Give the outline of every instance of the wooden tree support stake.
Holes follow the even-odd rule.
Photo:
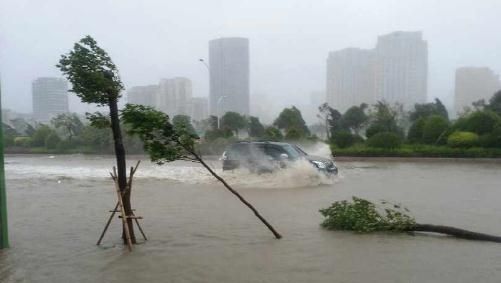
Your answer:
[[[122,220],[122,223],[125,233],[126,240],[129,251],[132,251],[132,245],[129,228],[127,224],[127,219],[134,219],[135,222],[143,237],[146,242],[147,238],[142,228],[139,223],[138,219],[144,219],[140,216],[130,215],[126,215],[123,205],[122,197],[125,192],[121,192],[118,185],[117,175],[115,166],[113,168],[113,173],[110,172],[110,175],[115,184],[115,188],[117,195],[118,200],[114,209],[109,211],[111,213],[96,245],[100,245],[108,228],[111,223],[111,221],[117,212],[121,214],[117,217]],[[133,177],[141,161],[138,161],[135,167],[131,167],[130,171],[130,175],[127,186],[127,190],[131,190]],[[135,209],[132,210],[135,211]]]

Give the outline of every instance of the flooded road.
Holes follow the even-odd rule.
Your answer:
[[[150,240],[135,247],[131,254],[120,244],[120,221],[115,219],[100,248],[95,243],[116,200],[108,171],[113,165],[113,158],[81,155],[55,156],[34,155],[18,156],[6,156],[7,186],[11,248],[0,252],[0,282],[501,282],[501,244],[467,241],[440,236],[379,234],[361,235],[345,232],[324,231],[318,225],[323,220],[318,210],[337,200],[346,199],[354,195],[372,200],[384,199],[401,203],[409,208],[419,223],[444,224],[483,232],[501,235],[501,161],[429,160],[395,160],[375,159],[364,161],[339,161],[340,176],[333,180],[324,179],[303,167],[294,171],[259,177],[242,172],[224,173],[225,177],[270,221],[285,238],[277,241],[252,213],[196,164],[181,162],[158,166],[144,160],[139,169],[133,190],[133,205],[144,219],[142,225]],[[132,157],[127,165],[132,166],[137,158]]]

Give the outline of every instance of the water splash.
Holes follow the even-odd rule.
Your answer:
[[[31,179],[48,180],[53,180],[59,184],[74,180],[108,180],[110,170],[114,163],[113,159],[109,157],[86,159],[81,162],[73,162],[68,158],[58,156],[54,158],[40,158],[20,159],[16,158],[16,162],[10,162],[6,164],[7,178],[11,180]],[[220,161],[213,160],[207,163],[231,185],[247,188],[290,188],[307,187],[332,184],[335,179],[320,172],[307,161],[299,161],[289,164],[288,168],[276,170],[272,173],[255,174],[246,169],[227,171],[222,171]],[[143,162],[136,173],[135,178],[140,179],[153,179],[194,184],[209,184],[218,182],[208,171],[199,164],[187,162],[177,161],[160,166],[150,162]],[[134,164],[130,160],[128,164]]]

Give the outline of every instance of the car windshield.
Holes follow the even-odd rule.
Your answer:
[[[296,159],[303,155],[298,151],[298,150],[292,146],[288,144],[282,146],[283,148],[287,153],[290,159]]]
[[[308,154],[297,145],[294,145],[294,147],[298,152],[299,154],[303,156],[307,156]]]

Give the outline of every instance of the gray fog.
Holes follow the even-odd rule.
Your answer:
[[[248,37],[250,41],[251,105],[259,101],[274,101],[273,110],[278,112],[283,106],[308,104],[310,93],[325,89],[325,61],[329,51],[350,47],[373,48],[379,35],[399,30],[409,31],[422,30],[424,39],[428,41],[429,63],[428,101],[438,96],[449,106],[452,101],[455,68],[462,66],[487,66],[501,73],[501,38],[499,34],[499,15],[501,0],[427,0],[331,1],[267,0],[239,1],[235,0],[209,1],[196,0],[173,1],[92,0],[80,1],[54,0],[35,1],[19,0],[0,0],[0,65],[3,107],[22,112],[31,112],[31,81],[40,76],[61,76],[55,66],[61,54],[67,52],[77,40],[87,34],[93,36],[110,54],[119,68],[126,87],[158,83],[160,78],[184,76],[193,80],[193,96],[208,96],[208,71],[197,59],[208,57],[208,40],[228,36]],[[73,111],[84,111],[84,107],[72,99],[69,107]]]

